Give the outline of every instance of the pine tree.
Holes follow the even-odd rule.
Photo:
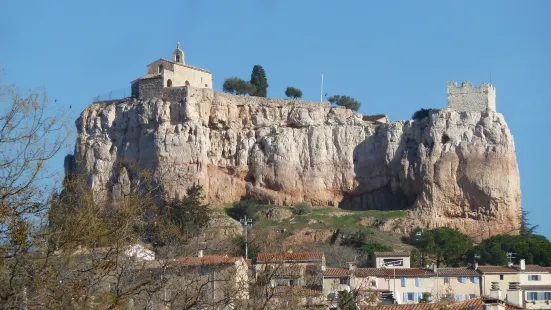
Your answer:
[[[255,87],[253,95],[255,96],[262,97],[267,97],[267,90],[268,86],[269,86],[267,81],[266,74],[262,66],[258,65],[255,65],[252,70],[250,83]]]

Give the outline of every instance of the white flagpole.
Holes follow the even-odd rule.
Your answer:
[[[320,102],[323,102],[323,72],[321,75],[321,85],[320,98]]]

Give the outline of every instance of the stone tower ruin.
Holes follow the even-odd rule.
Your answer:
[[[474,87],[469,81],[463,81],[460,87],[456,82],[448,82],[447,85],[448,108],[453,109],[459,112],[480,112],[489,110],[496,112],[496,91],[493,85],[488,83],[484,83],[478,87]]]

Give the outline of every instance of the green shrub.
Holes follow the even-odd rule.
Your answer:
[[[360,251],[366,253],[371,258],[374,252],[392,252],[393,248],[389,246],[388,246],[378,243],[374,242],[376,243],[370,243],[366,244],[360,248]]]
[[[242,200],[227,210],[227,214],[235,220],[239,220],[245,217],[252,219],[255,219],[257,214],[263,207],[263,205],[257,201],[253,200]]]
[[[332,104],[339,105],[337,106],[342,106],[353,111],[358,111],[361,105],[358,101],[351,97],[342,95],[336,95],[328,98],[328,101]]]
[[[412,119],[415,120],[420,120],[425,118],[429,116],[431,110],[433,109],[426,109],[422,108],[418,110],[412,115]]]
[[[290,98],[294,99],[301,98],[303,94],[302,95],[302,91],[297,88],[293,87],[287,87],[287,88],[285,91],[285,95]]]
[[[294,207],[292,210],[292,212],[296,215],[303,215],[308,214],[312,212],[312,209],[310,205],[304,202],[302,202]]]

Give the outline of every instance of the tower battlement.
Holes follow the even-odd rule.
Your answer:
[[[457,111],[461,112],[465,111],[470,112],[479,112],[489,110],[496,111],[496,91],[494,86],[485,82],[481,85],[475,88],[473,84],[467,81],[463,81],[460,87],[456,82],[447,82],[447,89],[448,107]]]

